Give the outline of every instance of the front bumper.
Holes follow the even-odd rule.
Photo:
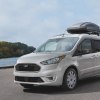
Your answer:
[[[62,85],[63,73],[62,75],[63,71],[62,73],[61,69],[57,68],[56,69],[50,70],[43,70],[39,72],[26,72],[14,71],[14,73],[15,77],[24,77],[25,78],[24,82],[23,80],[17,80],[15,79],[14,82],[17,83],[22,84],[26,84],[41,85],[56,86]],[[33,78],[33,79],[34,80],[34,78],[38,78],[39,78],[43,81],[39,82],[41,81],[32,81],[28,81],[28,78],[32,78],[31,79]]]

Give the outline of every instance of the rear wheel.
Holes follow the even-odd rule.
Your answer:
[[[77,75],[78,77],[76,70],[74,68],[70,68],[65,72],[63,80],[63,86],[62,84],[63,89],[67,89],[71,90],[75,88],[77,84],[78,79]]]
[[[34,86],[35,85],[29,84],[20,84],[21,86],[25,88],[30,88],[31,90]]]

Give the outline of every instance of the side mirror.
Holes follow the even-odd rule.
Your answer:
[[[77,53],[77,55],[81,55],[80,56],[84,53],[80,50],[78,50]]]
[[[77,54],[81,56],[81,55],[90,53],[92,51],[88,49],[83,49],[85,50],[79,50],[78,49]]]
[[[82,54],[86,54],[90,53],[91,50],[89,49],[85,49],[81,51],[84,53]]]

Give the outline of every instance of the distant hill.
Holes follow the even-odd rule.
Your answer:
[[[26,54],[33,52],[35,49],[34,47],[26,45],[26,44],[18,42],[16,43],[14,43],[2,41],[1,43],[0,41],[0,58],[4,58],[13,57],[18,57],[23,55]]]

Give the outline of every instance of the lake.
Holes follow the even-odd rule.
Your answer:
[[[0,59],[0,67],[12,66],[15,65],[18,58],[18,57],[14,58],[8,58]]]

